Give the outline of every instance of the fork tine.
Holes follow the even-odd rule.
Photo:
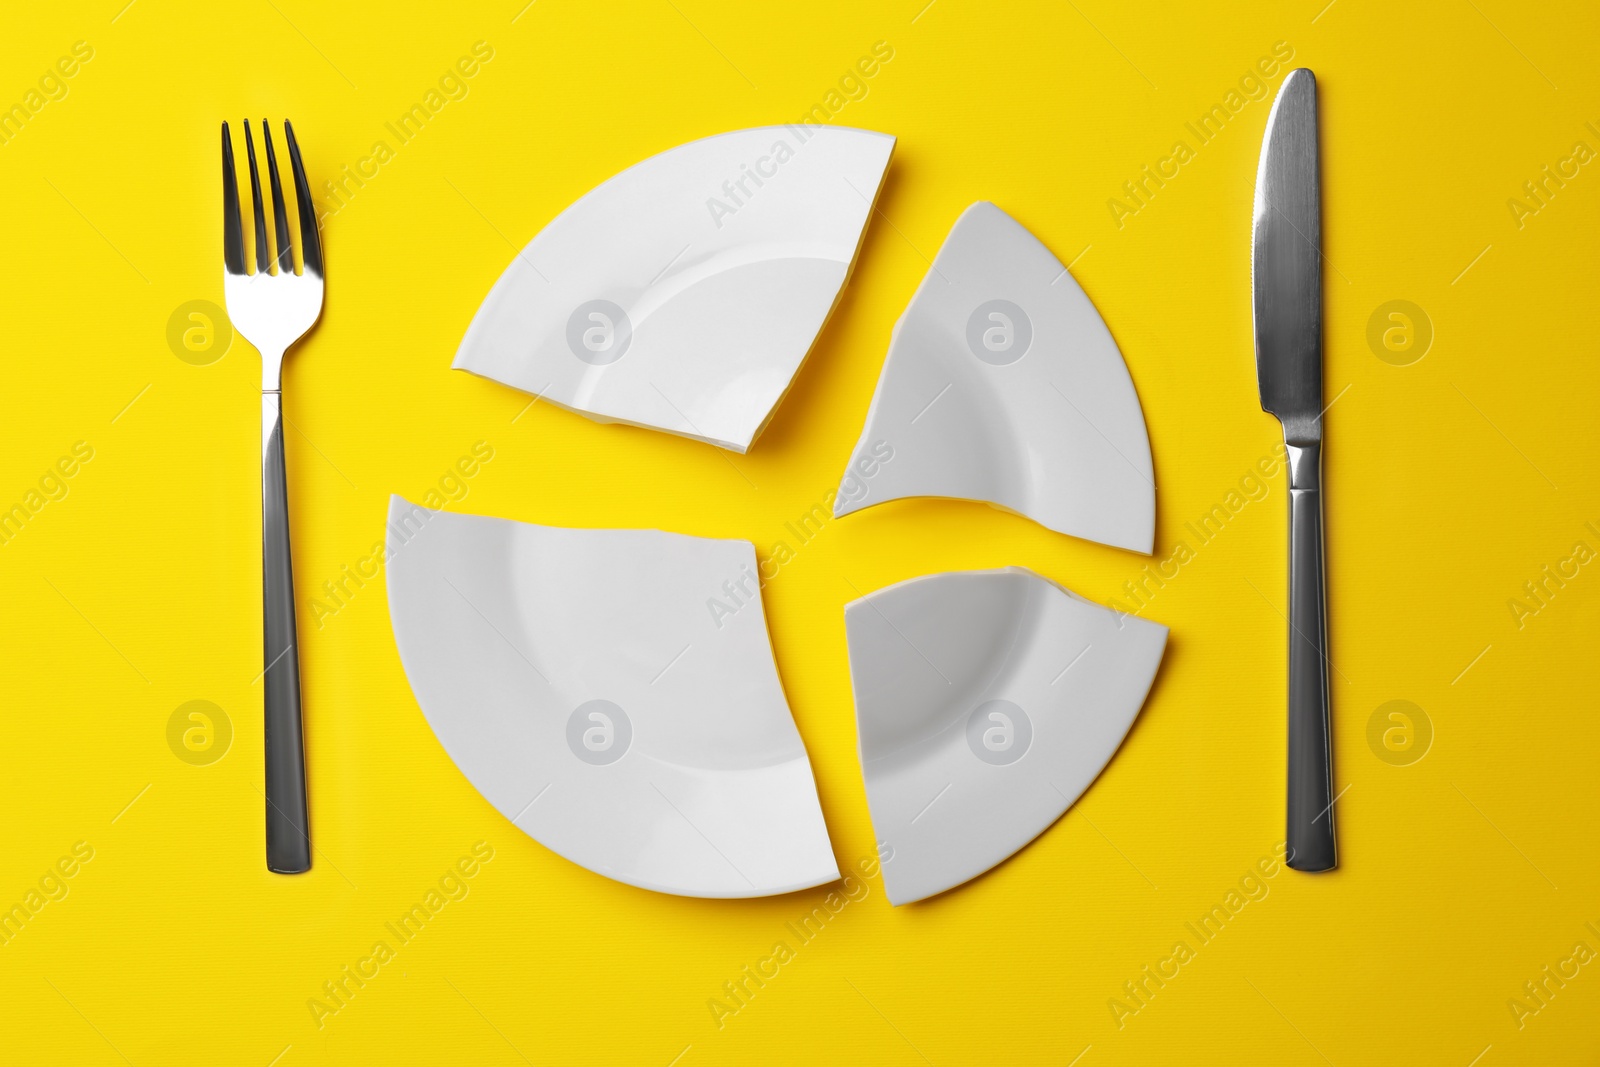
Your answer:
[[[246,274],[243,249],[242,224],[233,150],[228,122],[223,122],[221,134],[222,144],[224,255],[225,272],[232,274]]]
[[[247,151],[251,186],[254,221],[255,245],[257,273],[267,274],[270,255],[268,250],[262,193],[255,150],[248,120],[243,123],[246,135]]]
[[[272,138],[267,120],[262,119],[262,127],[265,145],[266,165],[269,173],[279,274],[293,273],[294,266],[292,245],[282,186]]]
[[[323,277],[323,261],[315,210],[297,142],[291,124],[285,120],[285,131],[295,186],[303,249],[302,255],[305,271]]]

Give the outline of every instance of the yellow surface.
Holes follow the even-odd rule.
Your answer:
[[[1572,157],[1600,151],[1596,11],[1579,3],[1225,3],[1206,11],[1108,3],[834,2],[779,11],[718,0],[651,0],[604,11],[561,0],[338,10],[300,0],[240,5],[107,0],[8,10],[0,43],[0,103],[20,102],[79,40],[93,50],[0,146],[0,305],[6,354],[0,401],[0,505],[39,503],[0,548],[4,693],[0,903],[40,904],[0,950],[6,1062],[91,1064],[626,1063],[1059,1063],[1591,1063],[1600,1047],[1600,851],[1595,850],[1599,586],[1588,558],[1600,545],[1594,298],[1600,174]],[[1143,612],[1173,628],[1167,660],[1134,732],[1083,802],[1002,868],[925,905],[890,909],[876,877],[808,944],[788,930],[824,893],[733,903],[666,898],[605,880],[548,853],[494,812],[456,771],[424,723],[402,674],[379,581],[330,614],[312,600],[381,537],[388,493],[420,497],[480,440],[495,450],[454,509],[553,524],[643,526],[753,540],[764,556],[834,484],[858,433],[894,322],[960,210],[986,197],[1021,219],[1074,270],[1121,344],[1144,406],[1159,480],[1158,560],[1186,541],[1193,554]],[[617,170],[687,139],[798,118],[817,104],[902,139],[850,288],[773,423],[746,458],[648,431],[597,425],[448,367],[468,319],[513,252],[574,198]],[[1285,495],[1282,472],[1230,499],[1279,436],[1255,394],[1247,248],[1253,180],[1269,99],[1239,95],[1222,130],[1204,145],[1187,129],[1278,46],[1320,77],[1325,163],[1329,541],[1341,870],[1249,878],[1283,836]],[[388,144],[393,154],[323,227],[331,280],[321,325],[290,358],[285,385],[316,867],[298,879],[263,869],[256,356],[241,340],[210,364],[180,361],[166,341],[169,318],[190,300],[220,301],[217,122],[262,115],[295,120],[315,187]],[[764,590],[773,643],[842,866],[875,850],[857,762],[841,606],[861,592],[935,570],[1025,564],[1103,602],[1141,576],[1145,558],[1064,537],[979,505],[909,501],[829,523]],[[1394,299],[1420,306],[1435,335],[1421,362],[1396,367],[1368,345],[1369,317]],[[224,710],[232,746],[206,766],[180,761],[167,738],[174,711],[199,699]],[[386,130],[481,40],[494,55],[408,144]],[[384,927],[433,890],[480,841],[493,855],[408,945]],[[795,957],[719,1026],[709,1003],[781,941]],[[1403,731],[1368,745],[1369,719],[1395,699],[1432,727],[1431,750],[1410,764]],[[334,1013],[308,1006],[382,940],[394,956]],[[1140,207],[1122,191],[1182,140],[1192,156]],[[1123,990],[1182,943],[1192,956],[1142,1005]],[[853,96],[828,96],[880,40],[894,55]],[[1184,527],[1220,503],[1236,512],[1203,546]],[[1208,944],[1185,925],[1230,902],[1239,910]],[[1570,175],[1541,205],[1522,190],[1547,164]],[[1552,592],[1513,611],[1529,580]]]

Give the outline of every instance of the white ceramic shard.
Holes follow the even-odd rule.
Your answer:
[[[698,140],[651,157],[608,180],[568,207],[519,253],[483,301],[452,364],[602,421],[657,428],[743,453],[767,423],[824,324],[850,272],[896,140],[888,135],[857,129],[800,125],[748,129]]]
[[[780,687],[758,594],[744,576],[756,572],[749,542],[698,538],[648,530],[567,529],[425,510],[394,496],[389,513],[387,578],[392,624],[408,680],[429,724],[454,763],[489,802],[524,832],[567,859],[613,879],[660,892],[703,897],[746,897],[791,892],[838,878],[809,763]],[[723,584],[732,581],[742,594],[731,599]]]
[[[1153,545],[1155,494],[1150,450],[1139,400],[1117,345],[1087,296],[1060,261],[1028,230],[994,205],[980,201],[963,212],[896,327],[869,414],[835,504],[836,516],[895,499],[924,495],[979,500],[1025,515],[1052,530],[1148,554]],[[886,447],[894,460],[865,478],[864,472]]]
[[[846,625],[861,758],[872,822],[886,860],[882,867],[887,897],[897,905],[931,896],[978,876],[1016,852],[1060,817],[1102,771],[1131,727],[1157,672],[1168,632],[1165,626],[1100,607],[1023,568],[928,575],[882,589],[846,605]]]

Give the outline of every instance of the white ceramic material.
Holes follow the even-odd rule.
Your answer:
[[[691,142],[645,160],[601,184],[561,213],[513,260],[479,309],[452,364],[600,420],[651,427],[744,452],[766,424],[832,310],[850,271],[895,143],[893,136],[855,129],[803,125],[742,130]]]
[[[1053,530],[1148,554],[1153,546],[1155,495],[1150,451],[1140,404],[1118,347],[1091,302],[1061,262],[1028,230],[994,205],[980,201],[962,214],[895,329],[874,399],[834,508],[837,516],[900,497],[933,496],[980,500],[1024,515]],[[890,449],[893,462],[875,464]]]
[[[393,629],[408,679],[427,720],[451,759],[486,799],[522,830],[565,858],[618,881],[666,893],[708,897],[747,897],[795,891],[838,878],[809,763],[780,687],[758,592],[742,576],[755,573],[754,549],[749,542],[698,538],[649,530],[566,529],[430,511],[393,497],[389,516],[387,580]],[[737,610],[712,612],[712,597]]]
[[[891,856],[882,866],[887,897],[896,905],[922,899],[967,881],[1006,859],[1054,822],[1096,778],[1130,729],[1156,674],[1168,634],[1165,626],[1102,608],[1021,567],[1000,570],[946,573],[912,579],[870,594],[846,606],[846,625],[861,758],[871,816],[880,850]]]

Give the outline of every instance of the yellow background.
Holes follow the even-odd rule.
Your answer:
[[[1599,549],[1594,304],[1600,176],[1592,162],[1519,228],[1506,202],[1581,141],[1600,149],[1595,10],[1580,3],[1302,1],[1172,8],[1089,0],[1009,6],[953,0],[765,6],[712,0],[367,5],[96,0],[10,9],[0,47],[0,103],[18,102],[77,40],[95,56],[0,152],[1,507],[20,500],[77,440],[95,456],[0,552],[4,711],[0,904],[16,902],[79,840],[95,855],[0,953],[6,1061],[88,1064],[627,1063],[1325,1063],[1591,1063],[1600,1047],[1600,967],[1592,962],[1519,1028],[1506,1002],[1583,942],[1600,950],[1595,774],[1600,577],[1586,567],[1520,627],[1507,602],[1582,540]],[[316,626],[308,600],[381,537],[388,493],[419,497],[480,439],[496,449],[457,510],[552,524],[646,526],[754,541],[762,555],[835,484],[864,417],[892,326],[961,209],[991,198],[1073,266],[1122,347],[1145,409],[1158,477],[1160,556],[1279,439],[1257,402],[1251,338],[1247,233],[1267,99],[1252,101],[1120,230],[1106,205],[1281,41],[1320,78],[1325,195],[1328,528],[1341,870],[1319,878],[1284,871],[1136,1015],[1117,1024],[1108,1005],[1281,840],[1284,790],[1285,492],[1281,474],[1161,591],[1145,614],[1173,628],[1165,665],[1132,735],[1080,804],[1008,864],[931,903],[891,910],[878,880],[720,1029],[706,1005],[824,895],[730,902],[668,898],[611,882],[548,853],[491,810],[450,763],[419,714],[397,658],[380,581]],[[895,54],[834,120],[901,137],[851,285],[773,423],[748,456],[562,413],[448,366],[464,327],[513,252],[567,204],[613,172],[687,139],[800,117],[881,39]],[[302,878],[263,869],[256,353],[241,341],[209,366],[180,362],[166,342],[168,317],[187,300],[221,301],[217,126],[220,119],[293,119],[314,186],[353,163],[479,39],[495,58],[323,228],[330,280],[321,325],[290,355],[284,384],[316,866]],[[979,505],[915,501],[831,522],[765,589],[770,634],[842,866],[875,847],[857,761],[841,607],[861,591],[937,570],[1024,564],[1102,602],[1139,574],[1144,558],[1067,538]],[[307,1005],[480,839],[496,852],[455,902],[319,1030]],[[196,698],[219,704],[234,726],[231,750],[209,767],[184,764],[166,744],[173,709]],[[1373,310],[1400,298],[1421,306],[1436,332],[1430,352],[1410,367],[1381,362],[1366,340]],[[1395,767],[1367,744],[1368,718],[1397,698],[1420,706],[1435,735],[1423,760]]]

